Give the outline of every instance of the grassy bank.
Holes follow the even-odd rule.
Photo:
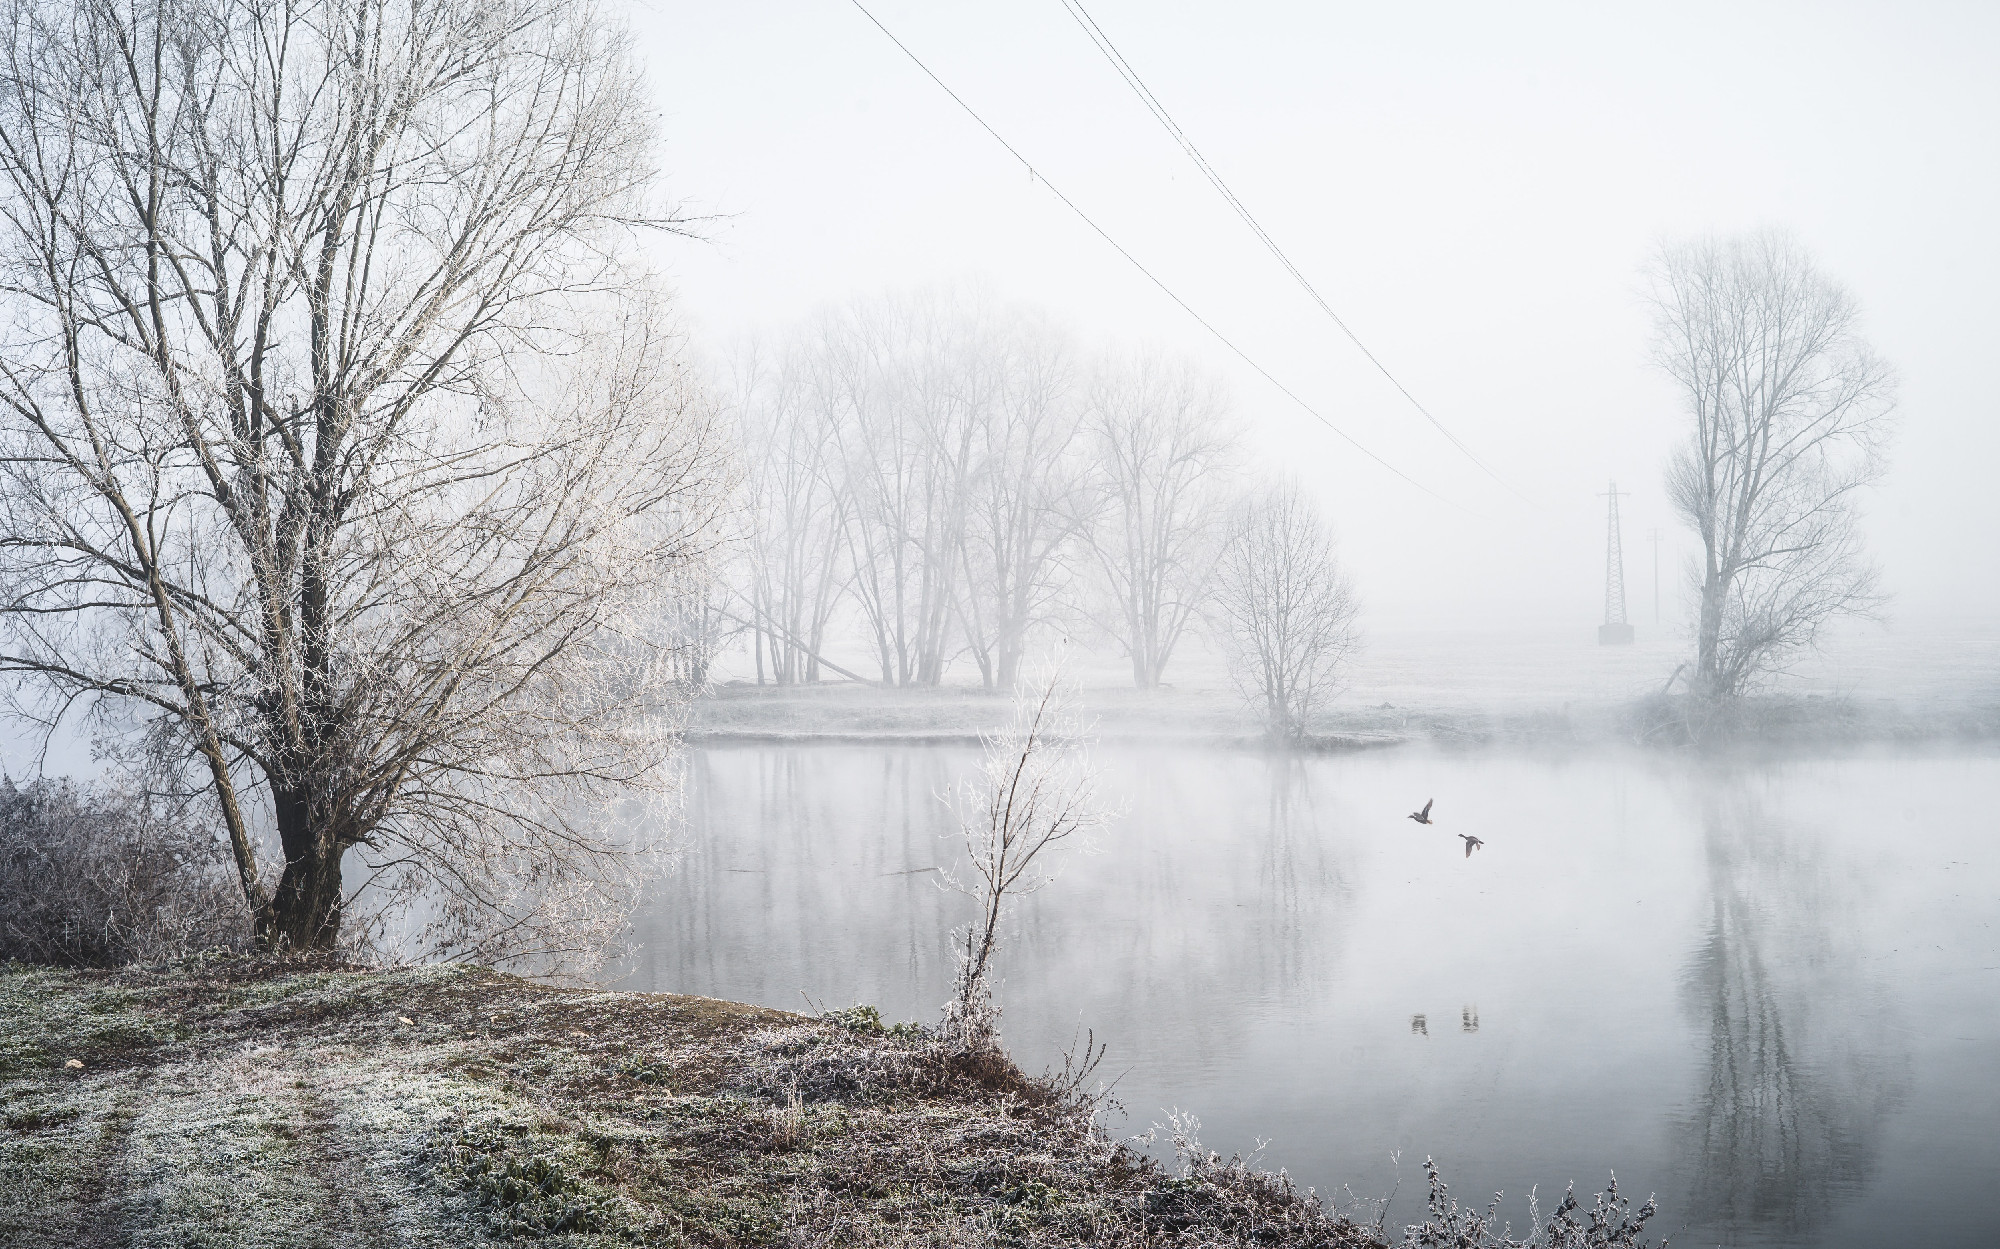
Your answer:
[[[1334,1215],[1278,1178],[1190,1150],[1178,1175],[1093,1131],[1085,1108],[1001,1058],[954,1056],[919,1028],[886,1028],[865,1008],[817,1019],[701,998],[555,989],[476,968],[370,970],[229,958],[110,973],[0,964],[0,1244],[11,1246],[450,1246],[534,1240],[556,1245],[1377,1245],[1375,1233]]]
[[[1011,696],[964,685],[886,690],[845,681],[783,687],[733,683],[717,686],[691,705],[687,734],[693,741],[896,742],[911,744],[975,744],[1004,721],[1012,708]],[[1078,692],[1074,703],[1097,740],[1262,748],[1268,741],[1261,723],[1234,693],[1209,689],[1140,690],[1092,686]],[[1367,749],[1485,729],[1508,721],[1506,717],[1421,712],[1392,706],[1343,706],[1316,720],[1311,745],[1322,750]]]

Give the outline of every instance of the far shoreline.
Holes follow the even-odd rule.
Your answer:
[[[1674,694],[1490,708],[1433,698],[1425,705],[1337,701],[1322,714],[1302,741],[1274,741],[1234,693],[1213,688],[1141,690],[1097,686],[1078,690],[1077,701],[1092,739],[1106,745],[1195,747],[1319,755],[1355,754],[1417,744],[1444,748],[1629,746],[1676,749],[1716,746],[1811,748],[2000,741],[2000,695],[1895,699],[1790,692],[1748,695],[1718,712]],[[846,680],[784,685],[732,681],[711,687],[689,705],[681,738],[688,746],[785,745],[975,746],[1000,725],[1010,704],[1002,692],[966,685],[890,689]]]

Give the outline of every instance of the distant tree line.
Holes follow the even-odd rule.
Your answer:
[[[1189,632],[1208,625],[1227,638],[1267,631],[1269,611],[1326,616],[1309,642],[1293,627],[1282,663],[1317,674],[1282,681],[1274,722],[1290,730],[1315,701],[1352,641],[1352,595],[1338,569],[1329,534],[1298,486],[1281,490],[1289,523],[1312,539],[1269,545],[1268,513],[1241,498],[1242,432],[1218,379],[1165,354],[1089,354],[1041,315],[957,289],[862,300],[828,312],[772,344],[760,344],[736,360],[731,385],[746,478],[744,539],[731,612],[746,631],[758,679],[787,685],[849,674],[826,657],[833,635],[850,624],[867,640],[874,680],[888,687],[936,686],[956,659],[970,660],[986,688],[1012,688],[1037,630],[1079,632],[1113,641],[1128,658],[1135,687],[1157,688]],[[1231,649],[1263,702],[1262,649],[1254,642]],[[1324,587],[1304,596],[1271,595],[1272,577]]]

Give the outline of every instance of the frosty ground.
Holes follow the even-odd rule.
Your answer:
[[[1093,1129],[1087,1109],[1061,1095],[1060,1082],[1030,1079],[1003,1058],[954,1059],[917,1029],[887,1027],[868,1009],[813,1018],[699,998],[553,989],[474,968],[446,967],[384,971],[226,959],[112,973],[8,966],[0,974],[1,1243],[9,1245],[438,1246],[531,1239],[574,1245],[1161,1244],[1373,1245],[1377,1236],[1268,1176],[1198,1157],[1176,1177]]]
[[[1059,1074],[1031,1079],[1002,1056],[953,1054],[926,1029],[885,1024],[868,1008],[809,1017],[701,998],[556,989],[466,966],[379,970],[222,957],[106,973],[0,964],[0,1242],[10,1246],[442,1246],[534,1240],[555,1245],[791,1246],[906,1245],[1304,1246],[1341,1249],[1386,1245],[1382,1229],[1327,1207],[1283,1178],[1203,1151],[1184,1122],[1172,1133],[1181,1162],[1175,1175],[1095,1127],[1092,1102]],[[1587,1207],[1565,1200],[1549,1217],[1540,1242],[1556,1247],[1631,1244],[1652,1208],[1634,1215],[1614,1191]],[[1427,1222],[1403,1230],[1405,1245],[1512,1246],[1483,1212],[1457,1207],[1433,1172]]]

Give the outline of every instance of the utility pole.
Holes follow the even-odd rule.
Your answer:
[[[1629,498],[1629,492],[1620,492],[1613,480],[1607,494],[1598,496],[1609,498],[1607,529],[1605,618],[1599,630],[1600,645],[1616,645],[1631,644],[1634,640],[1634,630],[1627,620],[1622,548],[1618,501],[1622,494]]]
[[[1658,529],[1654,527],[1649,534],[1653,549],[1654,613],[1656,627],[1660,621],[1659,543],[1660,537]]]

